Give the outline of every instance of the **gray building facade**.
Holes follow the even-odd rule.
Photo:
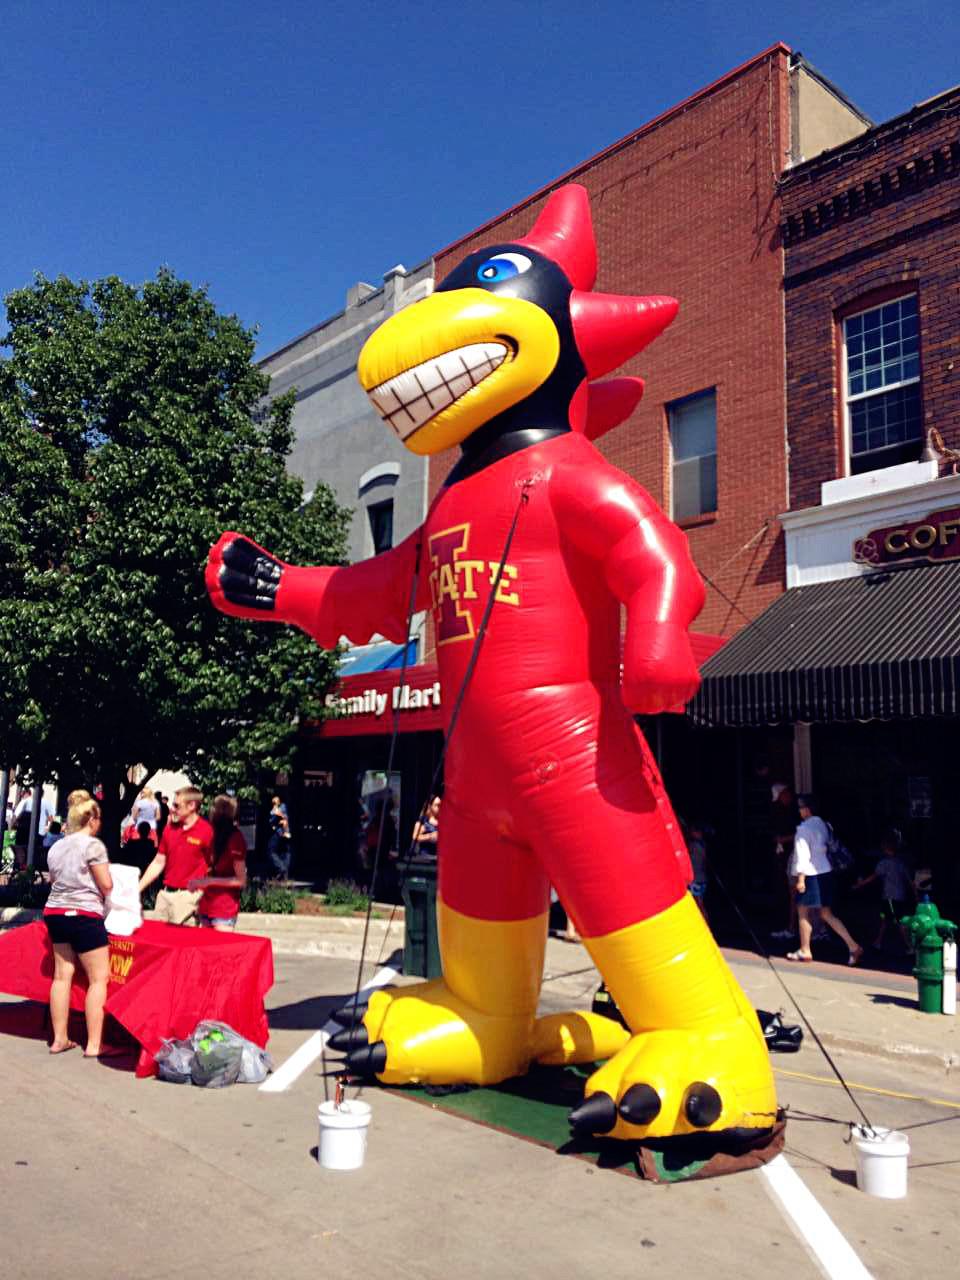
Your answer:
[[[380,288],[360,282],[349,289],[345,309],[259,362],[260,368],[271,377],[270,395],[275,396],[295,387],[297,396],[293,419],[295,441],[287,469],[302,478],[308,496],[321,480],[332,488],[340,504],[353,510],[349,547],[350,561],[362,560],[402,540],[422,522],[426,511],[429,458],[412,455],[374,412],[355,375],[360,350],[371,333],[392,314],[430,294],[433,288],[433,262],[429,261],[408,271],[400,264],[386,273]]]

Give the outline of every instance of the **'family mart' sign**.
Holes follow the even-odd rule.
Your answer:
[[[441,706],[441,687],[438,679],[430,686],[419,688],[405,684],[394,687],[390,692],[369,688],[355,695],[346,696],[335,693],[328,693],[325,698],[325,705],[336,716],[372,715],[379,718],[384,715],[389,704],[391,710],[407,711]]]

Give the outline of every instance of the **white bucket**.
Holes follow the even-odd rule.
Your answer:
[[[904,1198],[907,1194],[907,1175],[909,1151],[909,1139],[904,1133],[883,1128],[876,1128],[872,1133],[861,1126],[853,1125],[852,1136],[856,1159],[856,1172],[858,1188],[867,1194],[882,1198]]]
[[[323,1168],[338,1170],[349,1170],[363,1167],[367,1138],[367,1130],[371,1120],[371,1108],[368,1103],[358,1100],[345,1100],[338,1105],[333,1101],[326,1101],[320,1104],[318,1109],[319,1131],[318,1155],[320,1164]]]

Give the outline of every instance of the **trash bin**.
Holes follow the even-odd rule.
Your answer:
[[[403,970],[405,974],[433,978],[440,977],[442,972],[438,940],[436,903],[437,895],[437,865],[435,860],[423,861],[411,860],[402,888],[402,895],[405,911],[405,932]]]

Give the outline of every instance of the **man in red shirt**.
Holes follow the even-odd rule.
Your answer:
[[[141,892],[163,874],[164,882],[156,901],[157,919],[176,925],[196,924],[196,911],[202,892],[188,889],[189,881],[208,875],[213,841],[213,829],[199,812],[203,797],[200,791],[191,786],[176,791],[170,810],[170,819],[163,833],[157,854],[141,876],[138,886]]]

